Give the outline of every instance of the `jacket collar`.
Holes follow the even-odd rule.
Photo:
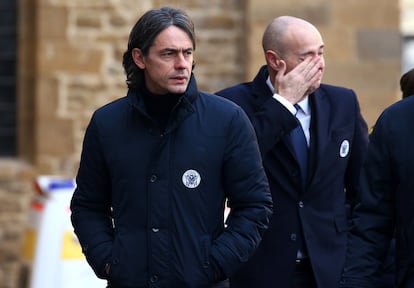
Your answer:
[[[253,84],[255,88],[253,92],[253,96],[258,99],[260,103],[264,102],[265,101],[270,97],[272,97],[273,93],[266,83],[268,76],[269,76],[268,69],[267,65],[263,65],[253,80]]]
[[[127,98],[129,102],[132,106],[145,113],[146,115],[145,106],[142,97],[142,91],[137,89],[128,89]],[[184,93],[180,98],[179,102],[182,102],[184,98],[185,100],[186,101],[190,103],[190,104],[194,102],[198,95],[198,90],[196,80],[194,76],[194,74],[192,74],[190,78],[189,85],[188,83],[187,89]]]
[[[167,125],[167,130],[171,130],[179,125],[180,122],[195,110],[193,104],[197,98],[199,93],[197,86],[196,80],[194,74],[192,74],[186,91],[179,99],[176,106],[173,111],[173,115],[171,123]],[[145,117],[149,120],[152,121],[151,117],[148,113],[142,98],[142,91],[137,89],[128,89],[127,98],[130,105],[136,109]]]

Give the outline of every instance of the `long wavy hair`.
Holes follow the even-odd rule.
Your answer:
[[[136,89],[144,85],[144,75],[143,70],[138,67],[134,62],[132,56],[132,50],[135,48],[139,48],[144,56],[148,56],[149,50],[158,34],[170,26],[175,26],[183,30],[188,35],[192,42],[195,51],[195,37],[194,24],[187,14],[182,10],[170,7],[161,7],[163,8],[148,10],[136,23],[130,33],[128,43],[128,48],[126,52],[124,52],[122,63],[126,74],[126,81],[128,88]]]

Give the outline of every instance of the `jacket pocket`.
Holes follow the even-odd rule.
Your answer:
[[[211,251],[211,246],[212,242],[210,238],[210,236],[203,236],[200,242],[201,253],[202,259],[202,267],[208,279],[209,283],[213,283],[215,281],[215,277],[216,273],[214,265],[212,265],[210,253]]]
[[[105,241],[107,242],[95,243],[92,245],[83,244],[82,249],[88,263],[91,267],[95,273],[97,277],[103,279],[107,279],[108,274],[107,276],[104,272],[104,268],[105,264],[109,261],[110,257],[111,249],[112,245],[112,241]]]
[[[116,237],[114,242],[111,256],[108,262],[109,266],[109,274],[107,277],[111,284],[116,287],[145,287],[147,279],[146,264],[147,255],[145,253],[146,249],[142,248],[142,243],[140,236],[139,238],[140,233],[134,233]]]

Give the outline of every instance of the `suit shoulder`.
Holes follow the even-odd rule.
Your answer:
[[[232,92],[242,90],[249,89],[253,84],[253,82],[249,81],[247,82],[243,82],[227,87],[220,90],[214,93],[219,95],[223,94],[234,93]]]
[[[341,103],[351,103],[358,102],[357,96],[354,90],[353,89],[341,86],[332,85],[326,84],[321,84],[319,88],[322,93],[323,94],[327,96],[331,101]]]
[[[236,100],[240,100],[240,99],[252,94],[254,89],[253,88],[253,83],[251,82],[243,82],[223,89],[219,91],[215,92],[215,94],[226,98],[231,100],[235,102],[239,102]]]
[[[414,97],[409,97],[402,99],[390,105],[386,108],[385,107],[384,111],[381,113],[383,117],[385,115],[388,117],[402,118],[406,118],[408,116],[409,119],[414,118]]]
[[[320,87],[322,90],[331,94],[334,93],[355,94],[354,90],[350,88],[342,86],[333,85],[329,84],[321,84]]]
[[[236,103],[226,98],[219,96],[221,95],[206,92],[202,91],[201,93],[200,91],[200,100],[208,105],[210,105],[214,107],[217,107],[217,109],[232,110],[236,110],[241,109],[239,105]]]

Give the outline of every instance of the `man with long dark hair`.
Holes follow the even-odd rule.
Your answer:
[[[150,287],[169,288],[228,287],[227,277],[251,256],[261,240],[261,235],[267,227],[272,210],[272,202],[253,127],[242,109],[225,99],[198,90],[192,70],[194,65],[195,35],[192,20],[181,10],[166,7],[148,11],[138,21],[132,29],[123,62],[127,78],[128,92],[126,96],[104,106],[95,111],[85,133],[80,165],[76,180],[77,186],[71,202],[72,222],[86,258],[98,277],[108,280],[108,288],[137,288]],[[231,209],[225,225],[224,212],[226,198]]]

